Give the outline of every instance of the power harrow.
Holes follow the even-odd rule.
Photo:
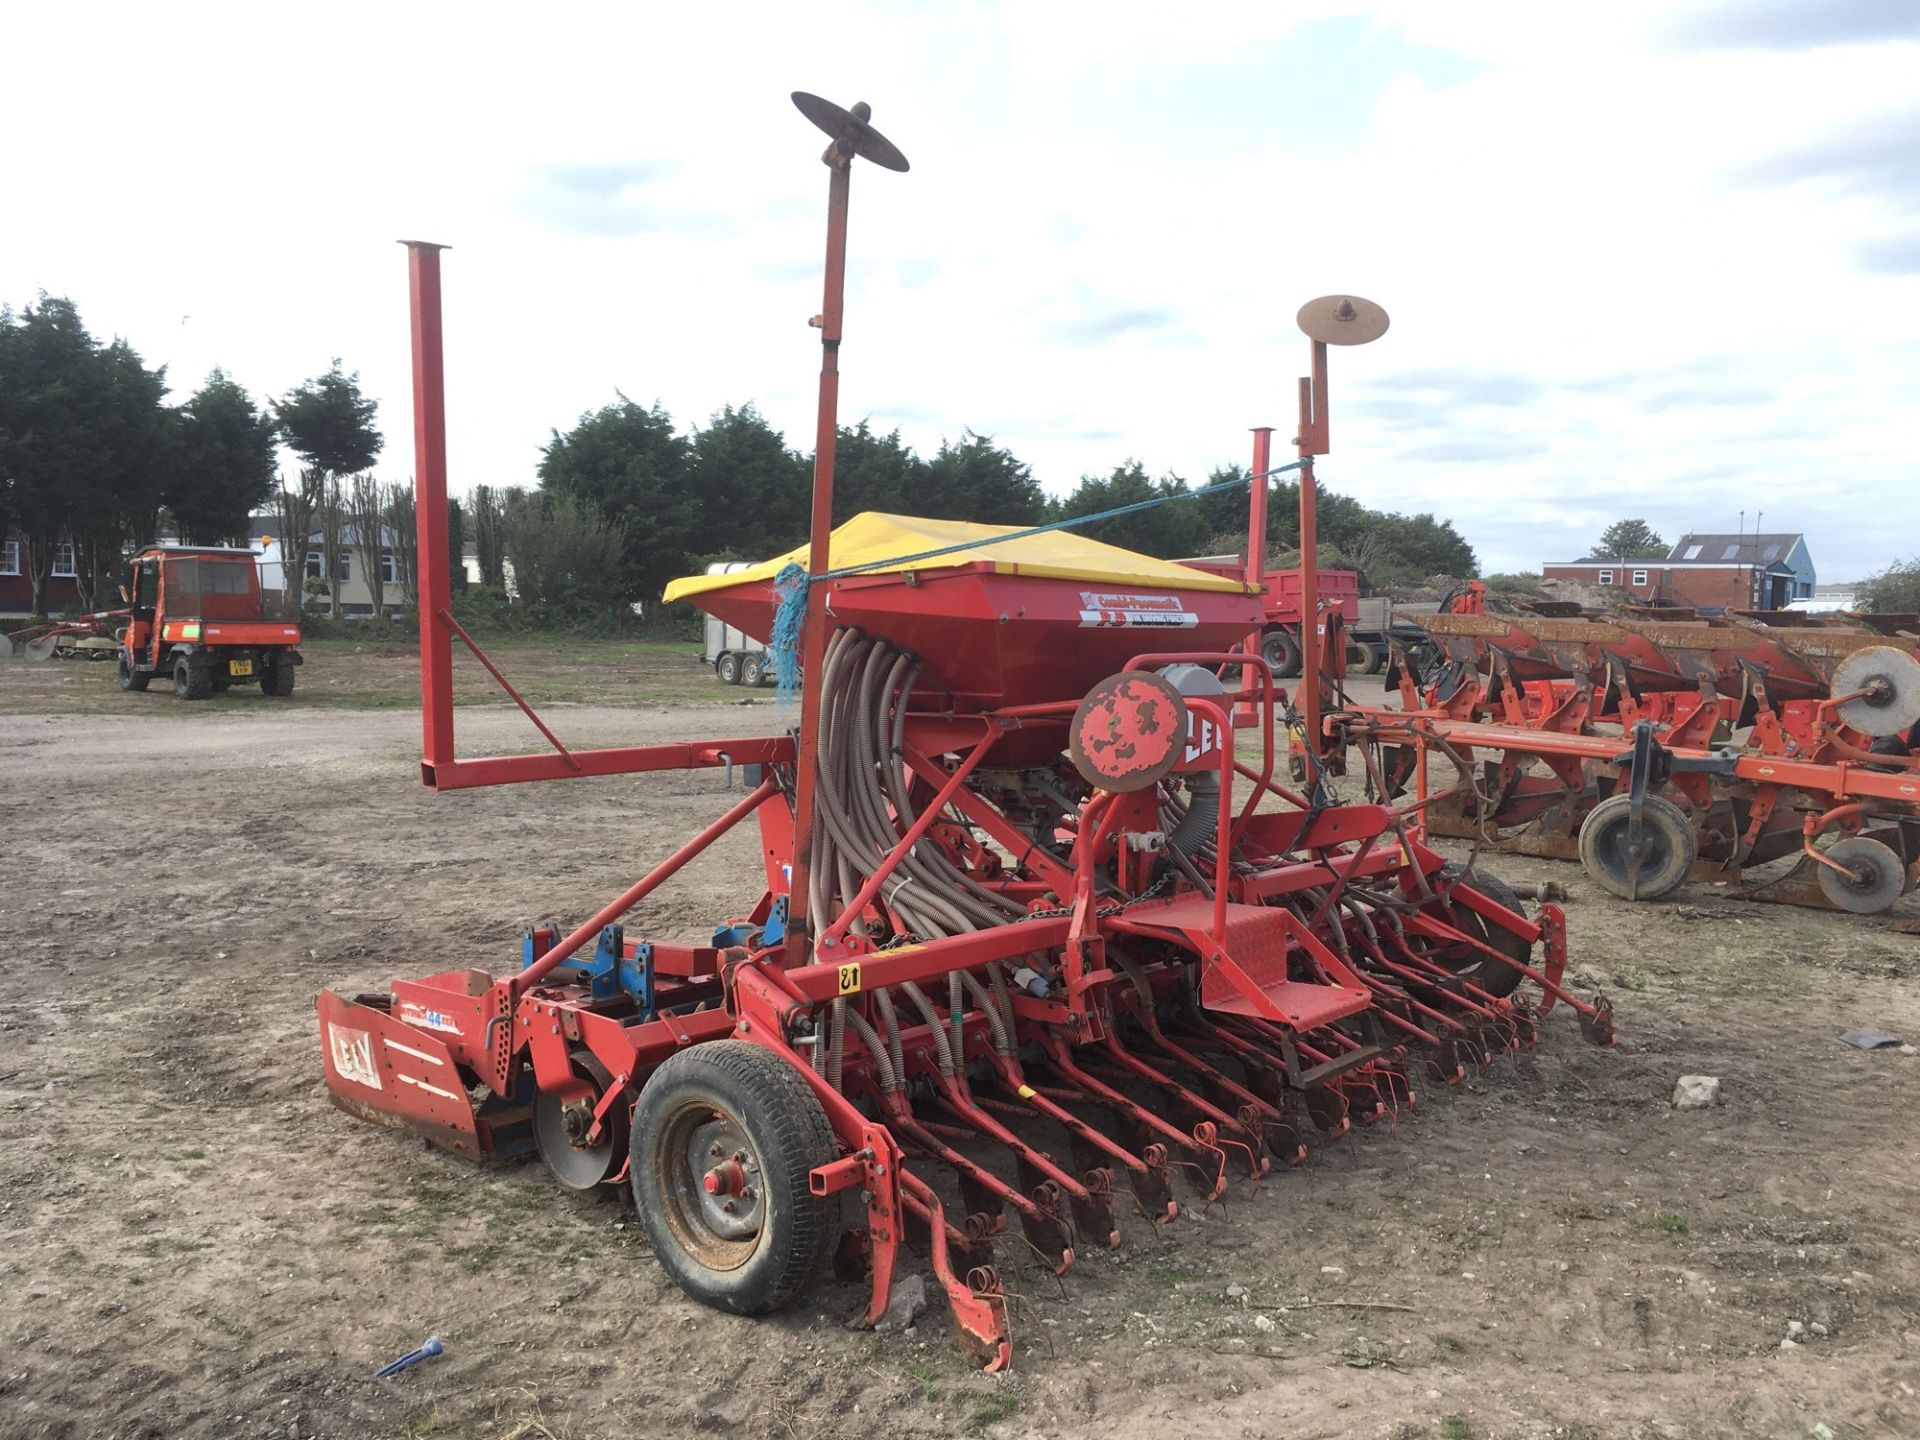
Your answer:
[[[112,621],[128,619],[132,611],[124,609],[100,612],[71,619],[45,621],[0,636],[0,658],[21,657],[35,662],[53,658],[72,659],[113,660],[119,650],[108,629]]]
[[[1119,1246],[1129,1224],[1159,1225],[1305,1159],[1308,1145],[1407,1112],[1422,1092],[1535,1043],[1542,1015],[1563,1003],[1594,1042],[1612,1042],[1610,1006],[1566,993],[1564,917],[1550,904],[1531,919],[1497,880],[1456,872],[1387,804],[1334,804],[1310,755],[1304,793],[1279,781],[1275,739],[1301,722],[1259,651],[1260,584],[1192,570],[1073,536],[866,514],[829,533],[846,204],[852,159],[907,168],[866,114],[796,94],[800,110],[832,138],[821,420],[811,544],[789,558],[668,589],[757,638],[775,639],[798,614],[802,682],[798,733],[612,750],[568,750],[509,687],[553,747],[550,753],[468,759],[454,753],[450,647],[474,644],[447,612],[439,246],[411,242],[426,784],[439,789],[605,774],[743,767],[745,794],[584,924],[527,930],[516,969],[449,969],[366,995],[320,994],[326,1080],[339,1107],[480,1161],[537,1153],[569,1189],[628,1184],[659,1263],[690,1296],[747,1315],[790,1303],[828,1266],[868,1284],[866,1320],[881,1319],[908,1248],[928,1255],[968,1354],[988,1370],[1011,1360],[1009,1301],[998,1270],[1011,1257],[1065,1273],[1086,1250]],[[758,826],[758,873],[697,944],[628,934],[626,915],[736,825]],[[1296,469],[1325,451],[1325,339],[1316,335]],[[1252,486],[1250,534],[1264,537],[1264,483]]]
[[[1389,795],[1414,790],[1422,830],[1477,838],[1501,850],[1579,859],[1599,885],[1627,899],[1659,899],[1690,878],[1732,881],[1770,864],[1776,872],[1746,890],[1759,897],[1870,913],[1885,910],[1914,887],[1920,845],[1920,616],[1879,615],[1830,620],[1768,613],[1710,616],[1669,608],[1597,613],[1549,603],[1512,615],[1488,614],[1478,588],[1457,611],[1422,619],[1446,661],[1426,676],[1404,663],[1390,677],[1401,691],[1401,711],[1352,711],[1339,722],[1346,739],[1377,747]],[[1433,755],[1452,764],[1455,782],[1437,791],[1429,782]]]

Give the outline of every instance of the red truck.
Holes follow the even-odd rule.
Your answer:
[[[1300,674],[1302,614],[1300,600],[1300,571],[1293,569],[1268,572],[1265,577],[1266,597],[1262,652],[1278,677],[1289,678]],[[1340,617],[1348,636],[1348,669],[1370,674],[1386,663],[1385,636],[1376,646],[1360,628],[1359,575],[1349,570],[1322,570],[1317,573],[1321,610]],[[1240,579],[1245,573],[1244,563],[1237,557],[1205,557],[1177,562],[1211,573]]]

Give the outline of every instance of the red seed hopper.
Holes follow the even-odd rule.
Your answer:
[[[854,517],[831,532],[830,566],[860,572],[819,581],[834,625],[852,627],[921,659],[920,693],[945,693],[957,708],[970,711],[1081,694],[1146,648],[1217,651],[1229,649],[1263,622],[1259,599],[1242,580],[1144,556],[1079,535],[867,512]],[[776,577],[790,564],[806,565],[805,547],[745,571],[681,579],[667,588],[667,601],[686,600],[756,639],[771,640],[777,606]],[[908,558],[963,545],[973,548],[917,560]]]

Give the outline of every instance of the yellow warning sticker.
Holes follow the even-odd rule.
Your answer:
[[[861,966],[858,962],[838,965],[838,993],[843,996],[859,993],[862,988]]]
[[[1017,1092],[1021,1098],[1026,1099],[1034,1098],[1037,1092],[1030,1086],[1023,1084],[1018,1087]]]

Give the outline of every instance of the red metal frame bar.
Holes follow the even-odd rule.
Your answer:
[[[1317,495],[1313,459],[1328,450],[1327,397],[1327,347],[1324,341],[1312,340],[1311,377],[1299,380],[1299,427],[1295,442],[1300,464],[1297,474],[1302,626],[1301,698],[1304,739],[1317,759],[1323,752],[1319,679],[1323,622],[1319,605],[1317,554]]]
[[[1265,582],[1266,538],[1270,479],[1272,427],[1255,427],[1254,435],[1249,500],[1248,543],[1245,568],[1246,583],[1257,588],[1265,606]],[[1264,628],[1256,627],[1243,644],[1248,655],[1258,656],[1263,652]],[[1243,669],[1242,688],[1251,688],[1256,679],[1252,666]]]
[[[438,617],[461,641],[575,772],[580,770],[579,763],[568,749],[552,732],[532,707],[506,678],[483,650],[448,611],[441,610]]]
[[[822,359],[817,408],[815,463],[811,501],[808,574],[817,577],[830,569],[834,468],[837,445],[838,354],[842,336],[848,211],[853,150],[844,140],[837,140],[822,156],[830,171],[827,237],[822,311],[816,320],[821,332]],[[805,963],[810,945],[808,907],[816,781],[811,764],[800,764],[796,778],[795,831],[785,962],[793,967]],[[810,585],[802,641],[802,674],[817,679],[822,672],[827,639],[824,592]],[[799,755],[813,755],[817,748],[821,699],[817,682],[802,684]]]
[[[422,711],[422,782],[437,790],[685,768],[704,768],[728,763],[790,763],[795,749],[790,738],[718,742],[714,744],[570,749],[561,742],[474,641],[452,618],[447,526],[448,473],[446,443],[440,252],[447,247],[432,242],[404,241],[408,253],[414,414],[417,560]],[[455,756],[452,642],[457,634],[558,753],[461,758]]]
[[[423,742],[422,774],[430,787],[441,769],[455,762],[450,636],[434,617],[450,607],[450,563],[447,539],[447,474],[440,252],[446,247],[432,242],[405,241],[408,252],[414,417],[416,514]]]

